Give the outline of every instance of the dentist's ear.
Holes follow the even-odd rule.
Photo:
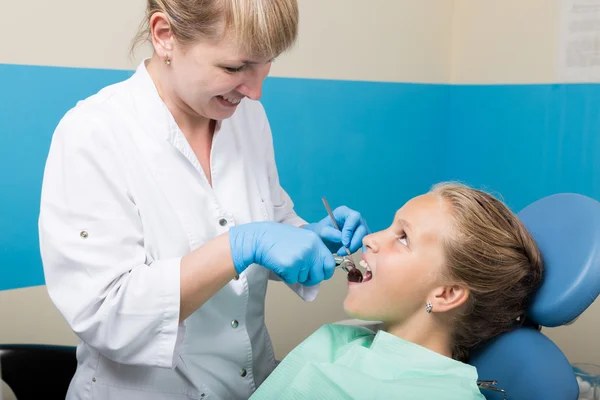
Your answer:
[[[451,284],[440,286],[434,289],[428,301],[432,303],[434,312],[447,312],[458,308],[465,304],[469,297],[469,290],[466,286],[458,284]]]
[[[164,58],[170,54],[173,49],[173,33],[167,16],[163,12],[158,12],[153,14],[150,20],[151,37],[153,46],[155,51],[160,58]]]

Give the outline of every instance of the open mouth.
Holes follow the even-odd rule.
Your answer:
[[[229,107],[234,107],[238,105],[241,101],[241,99],[232,98],[224,96],[216,96],[217,98],[221,103],[222,104]]]
[[[365,272],[363,273],[359,268],[354,265],[349,266],[348,270],[348,282],[354,284],[358,284],[367,282],[372,279],[372,272],[368,264],[362,259],[359,263],[360,267],[364,268]]]

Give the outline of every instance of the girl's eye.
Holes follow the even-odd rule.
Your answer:
[[[408,246],[408,243],[406,234],[403,232],[398,236],[398,240],[405,246]]]

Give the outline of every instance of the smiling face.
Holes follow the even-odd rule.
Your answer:
[[[444,264],[443,239],[450,230],[452,219],[448,206],[439,196],[429,193],[414,198],[406,203],[396,214],[393,223],[388,229],[370,235],[364,238],[363,266],[367,265],[371,272],[371,279],[366,279],[361,283],[349,283],[349,289],[344,304],[345,311],[353,317],[365,320],[378,320],[388,323],[401,323],[416,313],[424,313],[424,306],[440,287]]]
[[[147,17],[135,40],[136,44],[143,42],[147,37],[151,39],[154,54],[147,67],[161,97],[177,120],[200,126],[211,120],[222,120],[232,116],[240,101],[245,97],[255,100],[261,98],[263,82],[269,72],[272,59],[290,48],[295,42],[298,32],[299,13],[297,0],[204,0],[200,1],[178,0],[147,0]]]
[[[184,49],[176,49],[173,53],[173,60],[170,71],[173,94],[180,105],[207,119],[222,120],[231,116],[242,99],[247,97],[253,100],[260,100],[262,93],[262,85],[271,68],[271,57],[258,58],[245,55],[238,48],[235,42],[229,35],[221,40],[202,40]]]
[[[153,40],[156,50],[149,69],[151,76],[155,77],[159,93],[174,114],[185,115],[196,119],[213,120],[222,120],[232,116],[240,102],[246,97],[258,101],[262,94],[262,85],[270,70],[273,56],[251,56],[242,51],[242,47],[231,32],[218,38],[200,38],[191,43],[180,43],[173,35],[170,24],[164,14],[156,13],[151,20],[153,28]],[[168,64],[164,63],[167,58]]]

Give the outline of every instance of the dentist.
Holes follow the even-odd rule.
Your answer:
[[[80,341],[77,350],[78,366],[66,399],[248,399],[276,366],[264,318],[264,304],[268,278],[284,280],[304,301],[315,299],[320,282],[332,277],[335,265],[332,253],[345,254],[342,244],[356,252],[369,228],[359,213],[342,206],[333,212],[342,231],[334,230],[326,215],[320,222],[309,224],[295,214],[292,202],[279,183],[268,119],[259,101],[263,82],[269,72],[272,59],[289,48],[296,39],[298,24],[297,0],[148,0],[145,24],[136,42],[149,38],[155,51],[150,59],[143,61],[130,79],[105,88],[68,111],[54,132],[44,174],[39,221],[40,246],[48,293]]]

